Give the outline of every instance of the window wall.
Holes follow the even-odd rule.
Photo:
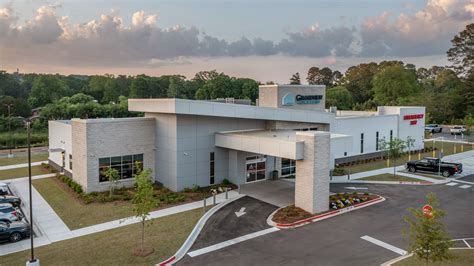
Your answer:
[[[99,182],[107,182],[108,178],[105,175],[105,171],[110,167],[117,170],[121,179],[126,179],[133,178],[133,175],[143,170],[143,154],[137,154],[133,155],[128,155],[111,157],[99,158]]]
[[[295,175],[296,171],[296,161],[294,160],[283,158],[281,160],[281,176],[283,177],[288,176]]]

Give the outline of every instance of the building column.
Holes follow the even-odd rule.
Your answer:
[[[317,213],[329,210],[329,183],[330,179],[329,175],[330,167],[330,133],[319,131],[309,131],[307,132],[296,132],[296,137],[297,141],[304,141],[304,159],[296,161],[295,199],[295,206],[303,209],[311,213]]]

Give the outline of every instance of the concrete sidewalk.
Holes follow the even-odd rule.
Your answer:
[[[55,242],[100,232],[132,224],[141,222],[137,217],[129,217],[78,229],[74,230],[70,230],[67,226],[37,191],[33,186],[32,194],[34,202],[33,206],[34,210],[34,225],[38,233],[35,239],[35,247],[47,245]],[[158,218],[199,208],[203,208],[204,201],[198,201],[176,206],[151,212],[149,218],[150,219]],[[28,202],[28,180],[23,178],[9,180],[14,190],[23,199],[22,208],[27,211],[29,207]],[[0,256],[29,249],[30,245],[29,241],[20,241],[20,242],[1,245]],[[221,193],[216,196],[216,204],[226,201],[225,193]],[[228,199],[232,199],[239,196],[238,191],[228,191]],[[206,198],[206,206],[213,205],[213,197]],[[26,213],[27,217],[30,213]]]
[[[15,169],[19,168],[23,168],[28,167],[28,163],[23,163],[21,164],[16,164],[12,165],[0,166],[0,171],[5,170]],[[42,164],[43,163],[48,163],[48,161],[41,161],[39,162],[32,162],[31,165],[33,166],[37,166]]]

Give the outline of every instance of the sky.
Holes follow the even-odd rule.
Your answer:
[[[149,75],[180,74],[192,78],[196,72],[203,70],[216,70],[233,76],[253,78],[262,81],[287,82],[293,73],[300,72],[303,79],[310,66],[325,67],[344,71],[350,66],[373,61],[398,60],[424,67],[449,64],[445,55],[450,46],[450,40],[468,24],[474,20],[474,2],[470,0],[346,0],[294,0],[290,1],[276,0],[133,0],[57,0],[0,0],[0,68],[9,71],[74,74],[119,74],[134,75],[144,73]]]

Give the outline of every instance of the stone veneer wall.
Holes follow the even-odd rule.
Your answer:
[[[303,209],[311,213],[318,213],[328,210],[329,202],[329,183],[330,179],[329,175],[330,165],[330,132],[317,132],[296,132],[296,139],[300,141],[304,141],[304,159],[296,161],[295,199],[295,206]]]

